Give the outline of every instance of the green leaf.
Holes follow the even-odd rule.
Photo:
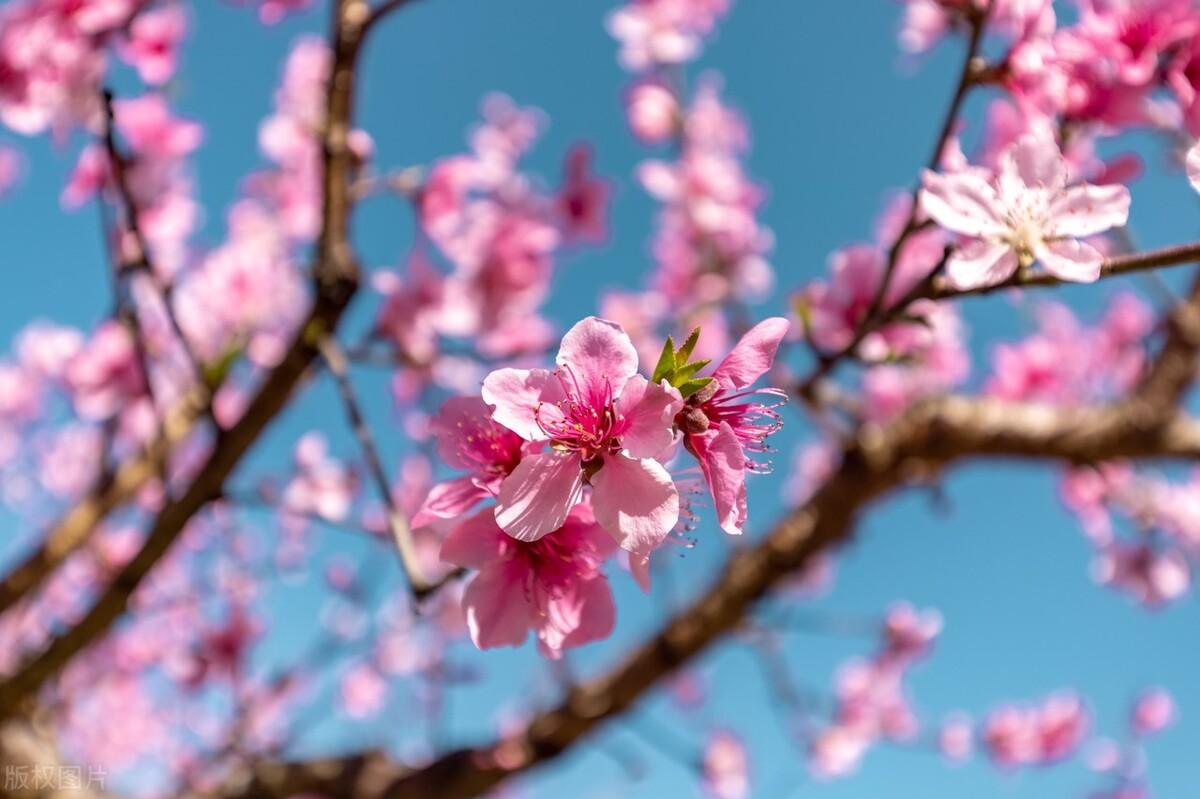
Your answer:
[[[701,327],[695,327],[689,335],[684,344],[675,354],[676,367],[679,368],[686,364],[697,344],[701,333]]]
[[[692,378],[695,374],[706,366],[711,363],[711,359],[702,359],[675,369],[674,376],[672,384],[677,386]]]
[[[652,381],[657,383],[664,379],[670,380],[673,375],[675,368],[676,359],[673,339],[669,335],[666,340],[662,351],[652,375]]]
[[[705,387],[712,382],[713,377],[702,377],[688,380],[681,385],[677,386],[683,398],[686,399]]]

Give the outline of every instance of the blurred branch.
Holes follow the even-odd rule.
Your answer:
[[[54,635],[42,650],[27,657],[16,670],[0,683],[0,715],[9,715],[88,645],[100,638],[124,612],[133,593],[178,538],[190,520],[209,503],[222,495],[224,483],[265,429],[284,408],[318,356],[317,339],[334,332],[359,283],[359,271],[350,240],[351,183],[356,163],[348,143],[354,98],[355,72],[367,15],[366,0],[340,0],[332,6],[331,41],[333,61],[326,98],[324,124],[320,134],[324,165],[322,227],[312,261],[315,300],[280,362],[266,376],[238,421],[227,430],[220,430],[208,456],[180,496],[167,502],[155,518],[141,547],[76,624]]]
[[[1036,459],[1088,464],[1118,458],[1200,458],[1200,421],[1178,414],[1162,414],[1155,418],[1128,412],[1125,403],[1104,407],[1065,408],[952,395],[920,404],[889,425],[866,425],[844,448],[840,465],[808,502],[785,518],[753,548],[734,553],[710,588],[603,676],[570,689],[561,705],[535,716],[522,731],[489,744],[449,752],[421,769],[408,771],[377,753],[311,763],[268,763],[235,775],[220,795],[233,799],[278,799],[294,793],[310,792],[350,799],[461,799],[483,795],[506,779],[559,756],[608,719],[628,709],[664,679],[722,637],[737,630],[754,605],[789,576],[805,568],[817,554],[835,549],[850,537],[859,515],[873,502],[908,483],[929,479],[953,464],[982,457]]]

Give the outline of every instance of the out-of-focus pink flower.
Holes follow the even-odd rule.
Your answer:
[[[627,334],[614,322],[590,317],[576,324],[563,338],[555,370],[500,369],[485,378],[482,398],[495,408],[492,418],[527,441],[549,441],[550,451],[524,458],[501,485],[495,516],[501,527],[516,539],[533,542],[561,526],[571,508],[581,500],[585,476],[592,487],[592,503],[598,523],[631,552],[649,552],[673,529],[679,517],[679,496],[671,476],[657,459],[674,441],[673,420],[683,403],[678,391],[665,383],[654,384],[637,374],[638,356]]]
[[[369,663],[364,662],[355,665],[343,675],[339,688],[339,704],[342,711],[352,719],[364,719],[375,715],[382,709],[387,699],[388,689],[387,682],[375,667]]]
[[[896,604],[890,608],[885,619],[884,626],[885,657],[907,660],[920,657],[926,654],[933,642],[941,632],[942,624],[941,614],[937,610],[919,611],[906,601]]]
[[[98,420],[109,418],[145,393],[145,382],[134,341],[124,326],[118,322],[109,320],[97,328],[81,350],[72,357],[66,366],[64,378],[77,412],[84,418]]]
[[[621,42],[619,60],[624,67],[632,71],[643,71],[658,65],[683,63],[692,59],[698,54],[703,38],[712,31],[717,20],[728,11],[730,0],[637,0],[612,12],[606,21],[609,32]]]
[[[296,444],[294,454],[296,474],[284,489],[281,499],[284,509],[295,513],[312,515],[334,522],[346,520],[352,503],[357,481],[352,471],[338,461],[329,456],[325,439],[320,433],[311,432],[304,435]]]
[[[180,4],[172,4],[142,12],[135,17],[129,28],[128,38],[119,49],[122,58],[134,66],[142,80],[149,84],[158,85],[166,83],[175,73],[179,46],[186,32],[188,22],[186,10]]]
[[[1039,261],[1050,273],[1064,280],[1088,282],[1098,279],[1104,258],[1099,250],[1078,240],[1126,224],[1130,201],[1129,191],[1122,186],[1068,185],[1068,176],[1059,150],[1051,139],[1026,135],[1003,158],[998,175],[990,181],[976,169],[949,174],[925,171],[920,198],[922,210],[944,228],[972,239],[952,255],[947,264],[947,276],[959,288],[968,289],[1000,283],[1014,274],[1018,268]]]
[[[685,436],[685,446],[697,459],[712,496],[719,523],[726,533],[740,535],[748,515],[745,480],[747,471],[765,471],[768,467],[751,460],[747,453],[759,454],[767,452],[766,438],[781,427],[781,419],[771,406],[749,398],[758,393],[786,403],[786,395],[777,388],[753,389],[749,388],[772,367],[777,349],[790,327],[786,319],[774,317],[761,322],[745,334],[713,372],[711,382],[689,397],[677,421]]]
[[[198,147],[203,139],[203,128],[197,123],[181,120],[173,115],[164,97],[157,93],[150,93],[137,98],[114,100],[113,107],[115,124],[132,149],[142,158],[177,159],[188,155]]]
[[[681,108],[675,94],[663,83],[653,80],[640,80],[632,85],[627,92],[625,98],[627,117],[632,132],[642,141],[651,144],[667,141],[678,130],[681,119]]]
[[[1130,727],[1134,734],[1143,737],[1153,735],[1167,728],[1176,720],[1176,707],[1172,695],[1163,688],[1155,688],[1145,692],[1136,700],[1131,714]]]
[[[438,519],[450,519],[463,515],[481,501],[497,495],[504,480],[517,466],[521,459],[525,441],[514,432],[492,420],[489,406],[479,397],[455,397],[446,401],[429,425],[442,460],[451,467],[468,471],[465,476],[438,483],[431,488],[420,510],[412,520],[413,527],[419,527]]]
[[[1160,607],[1185,595],[1191,585],[1191,568],[1187,558],[1182,552],[1173,548],[1158,548],[1142,543],[1128,544],[1114,543],[1101,550],[1093,568],[1094,577],[1101,583],[1114,586],[1127,592],[1143,605],[1152,608]]]
[[[578,144],[567,153],[564,169],[564,179],[557,198],[563,233],[566,240],[590,243],[604,242],[607,232],[607,216],[610,187],[608,182],[596,176],[592,171],[592,150],[585,144]]]
[[[703,759],[703,784],[707,794],[716,799],[745,799],[750,793],[749,757],[746,748],[740,737],[726,730],[718,730],[709,737],[704,750]]]
[[[1054,763],[1074,754],[1083,741],[1089,727],[1089,715],[1083,701],[1073,694],[1058,694],[1047,698],[1041,705],[1032,707],[1009,705],[995,711],[985,720],[981,734],[982,745],[994,762],[1001,766],[1011,768]]]
[[[944,757],[953,762],[960,762],[969,758],[973,750],[974,742],[974,732],[972,723],[968,717],[959,714],[948,717],[944,720],[938,732],[938,748]]]
[[[22,161],[18,151],[0,144],[0,198],[4,197],[20,178],[22,166]]]
[[[555,658],[562,650],[607,637],[614,626],[615,612],[611,591],[601,568],[616,548],[612,538],[597,525],[588,503],[573,505],[560,527],[530,542],[515,539],[499,528],[491,508],[486,508],[465,520],[448,535],[441,548],[442,560],[479,571],[464,591],[463,604],[472,640],[479,649],[522,645],[531,629],[536,633],[543,653]]]

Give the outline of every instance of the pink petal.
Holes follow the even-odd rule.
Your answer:
[[[978,174],[964,172],[944,175],[927,170],[923,174],[923,187],[919,196],[920,206],[926,214],[945,229],[969,236],[993,236],[1002,234],[1006,228],[994,188]]]
[[[751,385],[771,368],[779,345],[788,332],[790,326],[788,320],[780,317],[772,317],[762,321],[749,330],[738,342],[712,374],[724,388],[740,389]]]
[[[745,479],[746,457],[736,434],[728,422],[722,422],[716,430],[711,429],[703,434],[689,437],[688,443],[698,458],[702,472],[711,492],[717,517],[722,530],[731,535],[740,535],[747,516],[747,505]]]
[[[1047,234],[1052,237],[1086,237],[1123,225],[1127,222],[1131,200],[1127,187],[1114,184],[1099,186],[1083,184],[1068,188],[1053,201],[1048,210]]]
[[[593,488],[592,505],[597,521],[624,549],[635,552],[652,550],[667,536],[677,523],[679,515],[679,496],[671,476],[661,463],[649,458],[637,460],[618,455],[606,458],[603,467],[591,480]]]
[[[1056,189],[1065,185],[1067,179],[1066,166],[1056,142],[1048,136],[1025,135],[1014,144],[1001,159],[1000,171],[1002,180],[1018,180],[1026,186],[1032,188],[1041,187]]]
[[[601,576],[577,584],[574,591],[553,602],[556,606],[549,615],[553,619],[557,618],[556,627],[559,631],[567,629],[560,624],[569,619],[571,624],[565,635],[559,642],[559,649],[579,646],[592,641],[602,640],[611,634],[615,626],[615,606],[608,580]],[[542,638],[543,642],[549,647],[550,639]]]
[[[421,508],[411,521],[411,526],[416,529],[439,519],[451,519],[462,515],[488,496],[488,492],[476,485],[471,477],[461,477],[434,485],[430,490]]]
[[[608,391],[616,391],[638,372],[638,356],[632,342],[621,326],[614,322],[594,317],[588,317],[577,323],[564,335],[557,358],[557,363],[570,369],[573,378],[579,382],[586,398],[599,406]]]
[[[683,408],[683,401],[677,389],[663,381],[659,384],[651,383],[639,374],[627,380],[616,405],[617,412],[627,420],[628,427],[620,433],[621,444],[631,458],[657,457],[674,441],[675,434],[673,428],[674,417]]]
[[[579,455],[554,452],[546,452],[523,459],[513,472],[502,483],[495,512],[495,520],[507,534],[521,541],[532,542],[561,527],[572,507],[578,503],[582,492],[581,460]]]
[[[482,389],[482,399],[496,409],[491,413],[494,420],[527,440],[543,440],[547,437],[535,420],[539,403],[552,403],[561,398],[561,388],[551,372],[541,369],[528,370],[507,368],[493,371],[485,378]]]
[[[1010,277],[1017,270],[1018,262],[1015,252],[1007,245],[978,240],[968,244],[951,255],[946,268],[948,280],[957,288],[966,290],[997,284]]]
[[[492,509],[485,508],[462,522],[450,531],[442,543],[439,555],[442,561],[466,568],[482,569],[502,556],[505,543],[504,534],[495,521]]]
[[[1090,245],[1071,239],[1044,244],[1035,250],[1035,255],[1047,271],[1066,281],[1085,282],[1093,282],[1099,278],[1104,258],[1100,252]]]
[[[484,400],[477,396],[456,396],[446,400],[431,421],[429,428],[436,441],[438,454],[447,465],[457,469],[474,469],[477,464],[465,458],[460,443],[463,438],[478,435],[486,428],[492,416],[492,410]]]
[[[1189,180],[1196,191],[1200,192],[1200,141],[1189,150],[1186,159],[1186,167]]]
[[[512,562],[503,562],[481,570],[464,590],[463,604],[472,641],[480,649],[522,645],[534,616],[534,610],[528,598],[522,574],[516,570]]]

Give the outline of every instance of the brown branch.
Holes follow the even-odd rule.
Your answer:
[[[332,40],[334,56],[326,101],[325,125],[321,135],[324,157],[324,217],[312,268],[316,297],[307,317],[292,340],[282,361],[268,374],[240,418],[229,430],[220,432],[208,456],[189,486],[160,510],[140,550],[101,593],[79,623],[55,635],[42,650],[27,658],[14,673],[0,683],[0,715],[9,715],[84,648],[102,636],[124,612],[135,589],[169,549],[195,514],[222,494],[224,483],[249,449],[288,402],[317,357],[316,340],[333,332],[357,289],[359,272],[350,241],[350,185],[355,163],[348,141],[352,114],[356,65],[368,8],[364,0],[341,0],[333,5]]]
[[[821,355],[816,366],[797,384],[797,395],[811,399],[817,397],[817,387],[838,363],[852,356],[867,336],[901,317],[913,303],[923,299],[946,300],[986,295],[1007,289],[1036,289],[1060,286],[1067,282],[1047,273],[1016,273],[1011,278],[996,284],[968,289],[955,288],[940,276],[940,265],[893,305],[873,317],[865,318],[852,341],[843,348],[831,354]],[[1200,262],[1200,241],[1137,253],[1123,254],[1106,259],[1101,268],[1099,280],[1163,268]],[[1200,320],[1191,320],[1200,310],[1185,313],[1182,306],[1173,318],[1172,327],[1178,330],[1176,339],[1185,335],[1183,328],[1191,330],[1185,337],[1200,344]],[[1194,290],[1200,293],[1200,285]]]
[[[1124,406],[1067,409],[981,398],[948,397],[921,404],[890,425],[865,427],[843,451],[841,465],[808,502],[787,517],[755,547],[732,554],[712,587],[603,676],[569,690],[561,705],[536,716],[523,731],[490,744],[449,752],[422,769],[408,772],[378,752],[314,763],[266,763],[235,775],[222,794],[227,799],[276,799],[304,791],[348,799],[463,799],[482,795],[506,779],[557,757],[605,721],[629,708],[658,683],[723,636],[736,630],[755,603],[790,575],[804,568],[816,554],[834,549],[850,538],[857,518],[870,503],[909,482],[928,479],[957,462],[980,457],[1042,459],[1081,463],[1136,457],[1200,458],[1200,421],[1168,414],[1146,423],[1146,416],[1127,413]]]
[[[346,412],[348,421],[359,444],[365,462],[385,509],[389,526],[411,591],[418,600],[431,590],[432,584],[424,574],[417,557],[408,522],[397,507],[392,495],[392,489],[372,434],[350,379],[347,356],[332,337],[322,336],[318,341],[318,347],[330,373],[333,377]]]
[[[194,391],[181,401],[178,407],[166,415],[158,437],[140,454],[124,462],[110,478],[95,486],[89,494],[77,503],[51,527],[40,546],[9,571],[0,582],[0,613],[7,611],[21,598],[37,588],[65,559],[83,545],[101,522],[110,512],[130,501],[146,484],[160,475],[173,448],[191,434],[206,405],[206,393]]]

